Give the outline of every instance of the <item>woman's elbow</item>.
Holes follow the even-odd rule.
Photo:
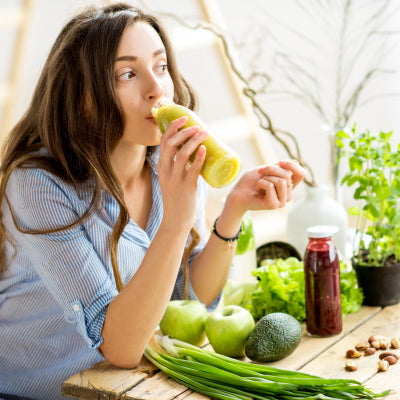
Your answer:
[[[119,368],[127,369],[131,369],[135,368],[139,365],[143,355],[143,352],[137,352],[117,351],[113,351],[109,349],[105,349],[100,346],[101,351],[104,357],[113,365]]]

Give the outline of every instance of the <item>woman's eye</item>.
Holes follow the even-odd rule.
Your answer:
[[[166,63],[164,64],[162,64],[157,67],[158,72],[165,73],[163,72],[167,72],[168,66]]]
[[[119,79],[122,80],[129,80],[133,79],[135,75],[132,71],[127,71],[129,72],[126,72],[118,76]]]

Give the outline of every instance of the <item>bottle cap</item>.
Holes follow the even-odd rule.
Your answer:
[[[309,238],[323,238],[330,237],[335,233],[338,231],[338,227],[334,225],[317,225],[310,227],[307,229],[307,233]]]

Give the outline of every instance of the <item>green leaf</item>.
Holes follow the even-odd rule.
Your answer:
[[[365,199],[366,197],[367,196],[363,195],[365,191],[365,187],[364,186],[360,186],[362,187],[357,188],[354,193],[353,197],[358,200],[361,199]]]
[[[252,295],[252,309],[250,310],[256,320],[271,312],[279,311],[288,313],[300,321],[305,320],[305,304],[304,275],[302,262],[294,258],[289,258],[285,260],[279,259],[269,262],[252,272],[258,279],[258,289]]]
[[[385,141],[389,141],[391,139],[393,132],[394,131],[386,132],[386,133],[381,131],[379,134],[379,138]]]
[[[350,208],[349,206],[348,212],[350,215],[357,216],[362,214],[364,212],[357,207],[353,206],[351,206]]]
[[[361,160],[357,157],[354,156],[349,158],[349,167],[351,171],[356,170],[357,170],[361,171],[362,169],[363,164],[362,160]]]
[[[364,209],[366,212],[368,220],[369,219],[372,221],[374,221],[379,218],[380,214],[380,209],[374,203],[370,203],[370,204],[365,205]]]
[[[377,182],[372,185],[372,189],[373,191],[380,200],[386,200],[388,197],[390,193],[390,189],[386,179],[383,177],[381,177],[381,181]]]
[[[392,182],[392,193],[397,196],[400,196],[400,179],[396,177],[395,177]]]
[[[249,214],[245,214],[242,220],[241,231],[239,236],[235,254],[240,255],[245,253],[251,250],[255,249],[255,240],[253,224],[252,220]]]
[[[335,136],[338,138],[346,138],[346,139],[350,138],[350,136],[346,131],[342,130],[341,130],[337,132]]]
[[[339,139],[341,138],[336,138],[335,141],[336,147],[340,148],[341,149],[345,147],[343,140]]]

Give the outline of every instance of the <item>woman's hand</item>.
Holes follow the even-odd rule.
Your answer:
[[[265,209],[270,210],[283,207],[292,199],[292,191],[303,179],[305,175],[305,171],[296,161],[281,161],[276,164],[263,166],[249,171],[245,173],[234,187],[228,196],[227,201],[227,205],[242,214],[248,210],[258,210]]]
[[[158,171],[164,206],[164,218],[177,224],[181,223],[189,229],[194,224],[197,204],[197,183],[199,175],[205,159],[206,148],[200,144],[208,137],[206,131],[200,131],[199,126],[191,127],[180,130],[187,121],[187,117],[182,117],[173,121],[167,128],[161,139],[160,153],[160,157],[158,165]],[[189,163],[189,159],[196,149],[199,148],[193,160]]]

